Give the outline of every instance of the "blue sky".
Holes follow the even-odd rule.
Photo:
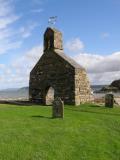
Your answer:
[[[42,54],[43,40],[43,34],[45,30],[48,25],[48,20],[50,16],[57,16],[57,22],[54,27],[58,29],[63,33],[64,47],[65,52],[70,56],[75,59],[78,63],[82,65],[86,68],[88,75],[91,84],[109,84],[112,80],[120,78],[120,33],[119,35],[120,29],[120,0],[0,0],[0,43],[0,89],[9,88],[20,87],[27,86],[29,81],[29,73],[32,68],[38,60]]]

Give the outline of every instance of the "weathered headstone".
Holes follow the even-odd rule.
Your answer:
[[[106,94],[105,97],[105,107],[113,108],[114,104],[114,95],[112,94]]]
[[[55,118],[63,118],[64,116],[64,102],[60,99],[62,98],[56,97],[54,101],[53,102],[52,113],[52,117]]]

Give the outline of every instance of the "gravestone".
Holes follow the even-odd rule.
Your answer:
[[[64,104],[62,100],[60,99],[62,98],[56,97],[54,101],[53,102],[52,113],[52,117],[55,118],[63,118],[64,116]]]
[[[105,97],[105,107],[113,108],[114,104],[114,95],[112,94],[106,94]]]

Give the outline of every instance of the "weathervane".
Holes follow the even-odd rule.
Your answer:
[[[53,17],[49,17],[48,24],[52,26],[56,24],[57,18],[57,16],[51,16]]]

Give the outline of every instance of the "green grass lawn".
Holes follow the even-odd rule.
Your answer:
[[[0,105],[0,160],[120,160],[120,108],[116,108],[112,109],[90,105],[82,105],[78,107],[70,106],[65,106],[65,110],[64,119],[51,119],[51,107],[33,106],[26,106],[4,105]]]

